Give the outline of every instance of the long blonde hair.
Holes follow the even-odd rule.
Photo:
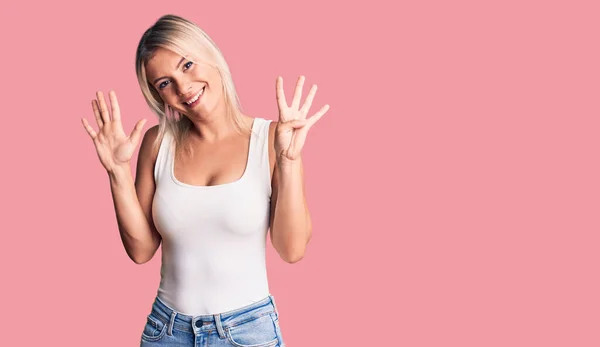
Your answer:
[[[169,107],[162,99],[156,90],[147,80],[145,65],[154,55],[158,48],[168,49],[182,56],[187,56],[189,60],[198,63],[194,58],[216,69],[221,77],[227,116],[238,132],[243,133],[251,130],[243,123],[241,106],[228,65],[221,51],[209,36],[194,23],[177,15],[168,14],[161,17],[142,35],[136,51],[136,75],[143,95],[150,108],[159,117],[159,133],[153,145],[155,147],[159,145],[166,131],[171,133],[175,139],[177,148],[181,148],[184,140],[193,123],[185,116]],[[186,150],[191,154],[193,150],[189,145]]]

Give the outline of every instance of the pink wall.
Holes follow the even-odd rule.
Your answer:
[[[313,217],[314,235],[303,261],[290,266],[279,259],[269,243],[268,266],[271,288],[280,308],[282,332],[288,346],[600,346],[599,255],[600,208],[599,93],[600,68],[598,5],[593,1],[441,1],[385,2],[263,1],[128,2],[111,0],[84,4],[14,2],[2,5],[0,25],[2,40],[2,215],[2,346],[136,346],[159,283],[160,253],[142,267],[129,260],[119,239],[108,179],[79,120],[84,116],[95,125],[90,103],[97,90],[116,90],[127,133],[139,119],[148,118],[144,131],[158,122],[143,100],[134,73],[135,49],[142,32],[164,13],[178,14],[196,22],[218,43],[228,61],[245,111],[252,116],[276,119],[275,78],[282,74],[289,97],[297,75],[306,74],[306,84],[320,85],[312,110],[330,103],[331,109],[311,130],[304,151],[308,200]]]

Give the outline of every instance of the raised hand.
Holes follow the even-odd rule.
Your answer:
[[[300,109],[300,103],[302,96],[302,91],[305,78],[300,76],[297,83],[291,105],[287,104],[283,88],[283,81],[282,77],[278,77],[276,83],[276,95],[279,111],[279,121],[276,128],[275,135],[275,148],[278,161],[282,159],[295,160],[299,158],[306,139],[307,134],[310,129],[329,109],[329,105],[325,105],[321,109],[308,119],[306,117],[312,104],[313,99],[317,89],[316,85],[312,86],[302,107]]]
[[[116,95],[114,91],[110,91],[109,95],[112,113],[112,120],[103,96],[100,90],[97,94],[97,100],[92,100],[92,108],[99,128],[98,132],[94,131],[85,118],[82,118],[82,122],[85,129],[92,139],[96,148],[97,153],[101,163],[108,172],[110,172],[117,167],[122,167],[129,164],[135,149],[139,143],[146,118],[137,122],[130,136],[126,135],[123,130],[121,120],[120,111]]]

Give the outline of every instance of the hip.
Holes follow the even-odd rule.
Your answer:
[[[285,347],[281,333],[279,322],[279,313],[273,296],[269,295],[263,299],[252,304],[233,310],[216,314],[192,316],[177,311],[170,307],[157,296],[153,302],[151,312],[147,317],[141,338],[141,346],[194,346],[199,345],[215,347],[229,347],[233,346],[240,347]]]

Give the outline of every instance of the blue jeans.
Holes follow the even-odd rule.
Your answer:
[[[168,347],[206,347],[285,347],[279,325],[279,314],[273,296],[269,296],[253,304],[245,306],[235,310],[213,315],[190,316],[178,312],[168,306],[159,298],[155,298],[150,315],[148,315],[141,338],[141,347],[161,346]]]

